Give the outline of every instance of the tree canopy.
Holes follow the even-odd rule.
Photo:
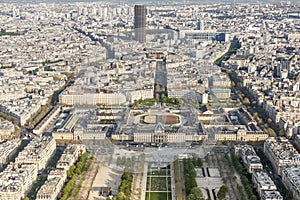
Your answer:
[[[193,187],[191,191],[187,198],[187,200],[204,200],[202,193],[200,188],[196,187]]]

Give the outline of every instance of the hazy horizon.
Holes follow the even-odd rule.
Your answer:
[[[138,3],[145,2],[145,4],[157,3],[162,4],[168,2],[176,2],[185,3],[183,2],[190,3],[194,2],[198,4],[204,3],[202,4],[213,3],[257,3],[255,2],[263,3],[275,3],[284,2],[281,0],[259,0],[251,2],[247,0],[204,0],[200,1],[194,0],[181,1],[177,0],[164,0],[166,1],[156,0],[147,1],[145,0],[111,0],[110,2],[116,2],[134,3]],[[83,2],[105,2],[108,0],[0,0],[0,3],[64,3]],[[300,0],[292,0],[288,2],[299,2]]]

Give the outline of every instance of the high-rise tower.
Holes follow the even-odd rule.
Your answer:
[[[144,5],[135,5],[134,8],[134,22],[135,36],[135,40],[140,41],[138,42],[142,43],[146,42],[146,6]]]

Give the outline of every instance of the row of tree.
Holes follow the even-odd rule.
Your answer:
[[[30,199],[36,199],[36,196],[39,188],[41,188],[41,186],[45,184],[46,181],[50,171],[56,168],[57,167],[55,167],[63,152],[64,148],[65,147],[57,147],[53,156],[48,160],[46,168],[40,173],[44,175],[42,176],[38,176],[36,180],[32,186],[27,194],[27,198]],[[23,150],[28,142],[22,141],[22,143],[18,150],[19,152]],[[14,157],[13,159],[15,159]],[[26,199],[25,197],[24,199]]]
[[[162,102],[167,104],[168,106],[175,105],[179,105],[180,103],[179,99],[177,98],[168,97],[164,97],[162,100]]]
[[[11,116],[2,112],[0,112],[0,118],[2,118],[8,121],[12,122],[16,125],[20,125],[19,124],[18,120],[17,120]]]
[[[195,163],[197,167],[200,163],[202,167],[202,161],[198,163],[198,160],[193,158],[183,159],[183,165],[184,169],[183,169],[185,181],[185,187],[186,195],[188,200],[203,200],[203,196],[201,190],[197,187],[196,176],[195,166],[194,163]]]
[[[86,174],[89,169],[92,162],[94,158],[93,156],[92,156],[88,158],[84,167],[83,172],[81,175],[81,178],[79,182],[78,183],[76,188],[74,188],[72,193],[75,198],[78,195],[84,180],[85,180]]]
[[[130,200],[131,192],[132,187],[131,189],[133,179],[133,175],[129,173],[125,170],[122,176],[121,177],[121,183],[119,187],[119,192],[116,198],[113,199],[115,200]]]
[[[239,191],[240,199],[243,200],[247,200],[245,193],[243,191],[243,187],[241,185],[237,184],[237,190]]]
[[[121,159],[121,157],[117,157],[116,164],[118,166],[125,167],[125,171],[132,170],[134,167],[136,163],[136,159],[137,160],[135,156],[133,156],[130,158],[128,157],[127,159],[124,155]]]
[[[193,157],[192,159],[190,158],[188,159],[191,159],[193,164],[195,167],[202,167],[203,166],[203,162],[201,158],[199,158]]]
[[[233,153],[232,152],[230,158],[226,152],[225,157],[228,162],[229,168],[231,173],[233,174],[235,170],[239,173],[242,181],[243,185],[243,186],[240,185],[237,185],[237,189],[239,192],[239,193],[241,200],[252,199],[256,198],[257,197],[253,196],[253,189],[251,184],[247,178],[247,174],[248,174],[241,164],[238,157]],[[251,198],[246,198],[246,196],[243,189],[243,187],[244,185],[245,191],[246,189],[247,195]]]
[[[218,199],[221,200],[225,199],[226,194],[228,191],[228,187],[224,185],[222,186],[221,187],[217,194]]]
[[[241,46],[241,44],[239,42],[237,37],[234,37],[228,51],[214,62],[214,64],[219,65],[217,66],[221,66],[222,65],[222,61],[227,61],[230,57],[231,55],[236,53],[236,52]]]
[[[85,170],[86,172],[88,168],[85,165],[88,158],[88,153],[86,152],[82,154],[76,164],[72,165],[67,172],[67,181],[63,189],[63,196],[59,199],[62,200],[67,200],[69,196],[70,196],[72,191],[75,186],[78,175],[79,175]]]
[[[271,136],[276,136],[276,132],[280,135],[284,135],[284,131],[280,129],[278,125],[274,123],[272,119],[267,116],[269,116],[267,112],[261,107],[263,106],[257,105],[257,103],[253,95],[249,92],[247,88],[242,85],[235,72],[230,72],[228,71],[229,76],[233,83],[234,88],[233,86],[234,91],[237,95],[243,104],[246,105],[248,110],[253,116],[262,130],[267,133]]]
[[[193,189],[192,187],[191,193],[187,196],[187,200],[204,200],[202,193],[200,188],[196,187],[194,187]]]
[[[141,99],[137,100],[133,103],[133,107],[136,107],[140,105],[150,106],[154,106],[158,101],[158,99],[154,98],[144,98],[146,99]]]
[[[28,125],[29,128],[32,129],[49,113],[52,108],[52,106],[48,103],[45,105],[41,106],[39,110],[34,114],[34,116],[27,121]]]
[[[246,192],[248,196],[248,199],[252,200],[256,200],[257,198],[255,194],[254,195],[254,190],[252,184],[249,180],[247,176],[249,176],[248,172],[245,169],[240,162],[238,157],[233,151],[231,154],[231,160],[233,165],[236,170],[240,175],[242,185],[243,185]]]

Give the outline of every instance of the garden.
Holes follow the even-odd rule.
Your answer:
[[[146,191],[147,189],[146,196],[146,200],[172,200],[171,185],[170,166],[162,167],[163,168],[154,167],[151,165],[149,165],[149,169],[147,175],[147,182]]]

